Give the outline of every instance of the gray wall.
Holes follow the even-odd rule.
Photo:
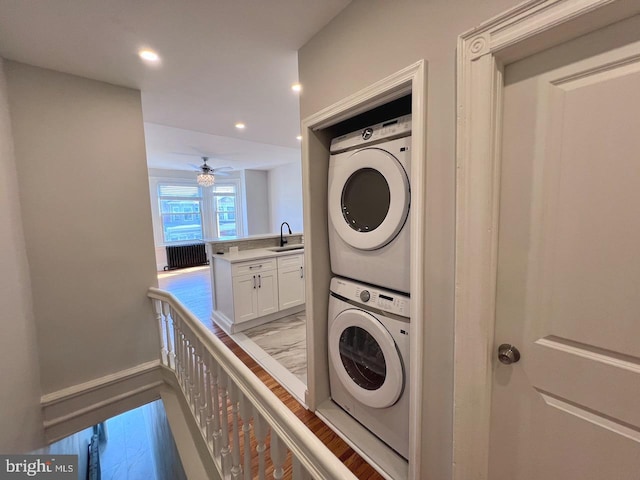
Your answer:
[[[421,59],[428,61],[427,164],[427,208],[425,212],[427,239],[425,292],[429,307],[425,318],[412,320],[425,322],[426,337],[423,341],[425,358],[423,368],[425,383],[424,399],[423,448],[421,455],[426,465],[429,478],[449,479],[451,470],[453,354],[455,160],[455,53],[457,36],[519,2],[512,0],[441,0],[419,1],[355,0],[299,51],[299,77],[305,92],[300,98],[302,119]]]
[[[40,380],[35,326],[33,312],[30,280],[18,194],[18,185],[8,105],[7,91],[3,67],[3,61],[0,57],[0,226],[0,337],[0,453],[23,453],[41,446],[43,442],[42,420],[40,410]]]
[[[268,171],[269,196],[270,214],[270,231],[279,233],[282,222],[287,221],[290,225],[293,232],[303,232],[303,213],[302,180],[301,162],[296,162],[277,167]]]
[[[79,77],[7,61],[5,65],[17,166],[20,204],[33,292],[33,302],[39,349],[42,392],[47,393],[141,364],[158,357],[154,317],[146,293],[148,286],[157,285],[155,265],[140,92]]]

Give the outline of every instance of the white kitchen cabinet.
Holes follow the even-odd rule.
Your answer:
[[[257,318],[258,314],[258,297],[256,287],[256,280],[255,275],[240,275],[232,278],[233,305],[234,309],[234,319],[235,323],[239,323]]]
[[[305,300],[304,260],[304,254],[300,254],[277,258],[279,310],[282,310],[304,304]]]
[[[279,311],[278,298],[278,282],[277,271],[273,270],[264,270],[265,265],[261,262],[254,265],[256,269],[256,273],[252,273],[233,276],[232,282],[234,311],[234,323],[239,323]],[[271,265],[266,268],[272,268],[276,265]]]
[[[304,310],[304,267],[303,254],[284,255],[270,254],[274,256],[257,257],[249,261],[237,261],[232,256],[220,257],[213,257],[213,306],[212,319],[230,333],[238,332],[266,322]]]

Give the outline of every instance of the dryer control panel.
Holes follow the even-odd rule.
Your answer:
[[[336,153],[357,147],[372,143],[377,143],[383,140],[388,140],[408,136],[411,134],[411,114],[389,120],[333,139],[330,146],[331,153]]]
[[[410,300],[408,296],[342,278],[335,277],[331,280],[330,291],[353,302],[366,306],[374,307],[380,310],[404,317],[409,317]]]

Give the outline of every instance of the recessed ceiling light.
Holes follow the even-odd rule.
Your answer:
[[[152,62],[157,62],[159,59],[159,55],[155,52],[153,50],[147,49],[143,49],[138,52],[138,53],[140,57],[144,60]]]
[[[291,89],[295,92],[300,92],[302,88],[302,85],[299,83],[295,83],[291,85]]]
[[[300,135],[299,134],[296,138],[298,139],[296,140],[302,140],[302,136]]]
[[[245,124],[241,122],[239,122],[235,124],[235,127],[240,130],[245,129]]]

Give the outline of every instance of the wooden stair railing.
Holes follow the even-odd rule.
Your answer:
[[[353,480],[357,478],[258,378],[255,374],[169,292],[151,287],[147,293],[154,305],[160,336],[161,363],[174,374],[195,419],[222,478],[229,479],[266,479],[268,474],[276,479],[288,478],[299,479]]]

